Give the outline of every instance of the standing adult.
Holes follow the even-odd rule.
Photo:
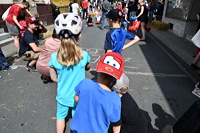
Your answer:
[[[72,13],[77,14],[75,15],[79,15],[79,6],[77,2],[77,0],[74,0],[74,3],[72,5]]]
[[[162,20],[163,10],[164,9],[164,5],[162,0],[158,0],[157,7],[157,12],[156,19],[161,21]]]
[[[151,23],[153,16],[156,6],[155,0],[151,0],[150,4],[149,13],[149,20]]]
[[[27,12],[31,12],[29,14],[31,14],[30,16],[34,16],[35,18],[39,18],[39,14],[37,10],[37,5],[36,5],[35,0],[28,0],[29,3],[29,8],[28,9],[26,9]],[[28,11],[27,10],[28,10]]]
[[[197,16],[198,24],[195,34],[200,30],[200,11],[198,14],[197,12],[196,18]],[[197,51],[193,56],[194,57],[198,56],[198,55],[200,52],[200,48],[198,48]],[[199,58],[197,62],[196,61],[196,66],[198,61],[199,63],[200,58],[200,54],[199,57],[197,58]]]
[[[138,18],[139,21],[141,21],[141,26],[142,38],[139,40],[145,40],[145,26],[148,22],[148,9],[145,3],[144,4],[144,0],[139,0],[140,8],[140,12],[138,16],[135,17]]]
[[[196,31],[197,34],[198,30],[200,30],[200,12],[198,13],[197,13],[196,17],[197,15],[198,25]]]
[[[25,9],[29,7],[29,3],[27,2],[23,2],[21,3],[12,5],[8,13],[8,17],[6,19],[6,24],[9,34],[11,34],[14,38],[14,44],[16,47],[18,52],[19,52],[19,48],[20,44],[19,43],[20,33],[20,29],[22,30],[25,28],[19,24],[19,14],[24,11],[22,10]]]
[[[111,5],[109,1],[105,0],[104,1],[102,4],[102,14],[101,25],[100,29],[104,29],[104,21],[106,16],[111,9]]]
[[[137,7],[138,3],[138,0],[131,0],[129,3],[128,7],[129,11],[129,19],[130,21],[130,17],[135,17],[138,9],[138,5]]]
[[[86,19],[87,21],[88,11],[88,2],[89,1],[85,0],[82,2],[82,6],[83,16],[82,20],[83,18],[84,20],[86,15]]]

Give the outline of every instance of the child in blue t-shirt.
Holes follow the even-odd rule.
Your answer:
[[[65,126],[65,119],[68,113],[70,106],[72,109],[72,116],[73,116],[76,106],[74,99],[75,92],[74,89],[78,84],[79,82],[85,78],[85,70],[89,70],[90,68],[90,58],[89,54],[85,51],[82,51],[79,45],[77,45],[77,41],[80,39],[81,35],[82,23],[81,19],[78,15],[71,13],[63,13],[59,15],[58,16],[55,20],[54,27],[55,25],[56,34],[60,35],[61,44],[59,49],[58,52],[54,53],[51,54],[49,65],[50,65],[50,76],[53,81],[57,82],[58,85],[57,90],[57,94],[56,98],[57,102],[57,111],[56,115],[57,119],[57,133],[63,133]]]
[[[117,93],[110,88],[109,87],[112,82],[120,78],[124,70],[124,61],[123,57],[119,54],[115,52],[108,52],[102,56],[99,61],[97,65],[96,70],[98,72],[97,81],[95,81],[88,79],[84,79],[76,86],[75,91],[75,95],[74,100],[79,103],[78,104],[74,115],[72,119],[70,124],[70,128],[73,133],[107,133],[110,123],[111,122],[116,122],[120,119],[121,107],[121,103],[120,98]],[[118,125],[119,126],[114,126],[113,129],[116,133],[120,131],[120,126]]]
[[[106,37],[104,43],[104,48],[105,52],[119,52],[117,53],[121,54],[121,51],[129,47],[134,44],[140,40],[140,38],[134,34],[127,31],[127,30],[120,28],[121,23],[120,23],[122,19],[122,11],[118,9],[111,9],[107,15],[108,20],[109,18],[109,24],[112,29],[106,33]],[[131,41],[126,44],[125,43],[126,39],[131,39]]]

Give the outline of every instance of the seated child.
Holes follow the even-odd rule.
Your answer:
[[[130,23],[128,20],[128,14],[127,16],[128,12],[128,8],[124,8],[123,11],[122,16],[122,20],[121,27],[125,29],[126,30],[127,30],[128,24],[129,23]]]
[[[91,14],[88,14],[88,19],[87,24],[88,26],[92,26],[93,24]]]
[[[120,79],[116,81],[116,84],[111,88],[115,91],[116,91],[121,98],[121,118],[118,122],[114,123],[111,123],[112,126],[116,126],[121,125],[120,133],[149,133],[149,129],[148,122],[143,113],[139,108],[137,104],[130,94],[126,91],[129,89],[129,78],[123,73]],[[109,128],[109,129],[108,133],[113,133],[112,128]]]

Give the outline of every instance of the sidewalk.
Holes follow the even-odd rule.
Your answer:
[[[190,41],[184,38],[182,38],[176,35],[169,31],[163,31],[157,30],[152,28],[150,32],[147,32],[147,34],[148,34],[158,41],[181,65],[183,65],[185,70],[189,72],[189,74],[193,77],[194,81],[194,82],[198,80],[199,77],[198,76],[199,71],[197,70],[192,69],[190,66],[192,62],[193,62],[195,58],[191,56],[197,51],[197,47]]]

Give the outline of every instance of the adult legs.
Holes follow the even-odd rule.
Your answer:
[[[86,9],[88,8],[84,9],[86,14],[86,20],[88,16],[88,9]]]
[[[17,52],[19,52],[20,45],[19,41],[20,35],[13,35],[14,39],[14,44],[17,49]]]
[[[200,53],[198,53],[198,54],[194,60],[193,63],[194,65],[198,65],[197,64],[200,60]]]
[[[9,65],[10,66],[7,61],[3,53],[1,47],[0,50],[0,64],[2,68],[2,70],[6,70],[9,69]]]
[[[145,24],[146,26],[145,22],[141,22],[141,28],[142,36],[141,40],[145,40]]]
[[[102,12],[101,27],[101,29],[104,29],[104,24],[105,18],[108,13],[109,12]]]
[[[85,9],[83,9],[83,14],[82,19],[86,18],[85,17]]]

